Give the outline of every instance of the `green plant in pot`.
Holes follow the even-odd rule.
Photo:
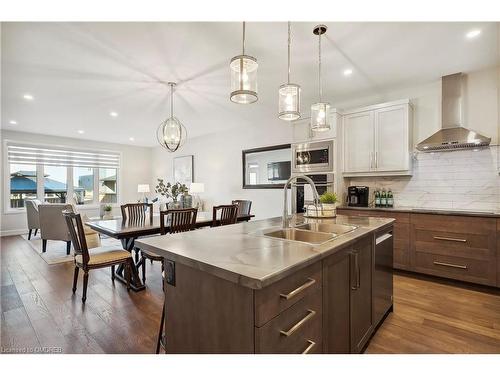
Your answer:
[[[336,204],[338,200],[336,193],[326,192],[320,196],[321,207],[317,207],[313,205],[309,205],[307,208],[307,216],[324,217],[336,217]]]
[[[103,209],[104,213],[104,218],[108,218],[112,217],[112,206],[110,205],[105,205]]]

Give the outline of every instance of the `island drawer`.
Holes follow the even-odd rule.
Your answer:
[[[263,289],[255,291],[255,325],[259,328],[282,312],[311,294],[321,290],[322,284],[322,273],[321,262],[317,262],[312,265],[296,272],[290,276],[283,279]]]
[[[417,252],[415,258],[415,271],[437,276],[449,278],[482,284],[494,286],[496,281],[495,268],[495,263],[484,260],[471,259],[453,256],[447,256],[428,253]]]
[[[320,289],[312,294],[309,294],[305,297],[260,328],[255,328],[255,347],[256,353],[267,354],[275,353],[279,354],[318,353],[322,353],[322,295]]]

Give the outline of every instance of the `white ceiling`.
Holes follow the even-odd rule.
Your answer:
[[[156,127],[169,114],[167,81],[179,82],[175,105],[176,116],[184,123],[192,137],[236,127],[276,121],[277,87],[286,81],[287,23],[247,23],[247,53],[256,57],[259,63],[259,102],[245,106],[229,102],[229,59],[241,52],[241,23],[2,23],[2,108],[1,127],[7,129],[121,143],[154,146]],[[444,74],[474,71],[497,64],[497,32],[495,23],[327,23],[329,28],[323,43],[323,76],[324,98],[333,104],[353,98],[380,93],[386,90],[434,81]],[[292,80],[302,86],[302,109],[306,115],[308,106],[317,99],[317,37],[312,34],[314,23],[292,23]],[[475,28],[482,29],[481,35],[473,40],[467,40],[464,33]],[[345,77],[342,72],[346,68],[354,69],[351,77]],[[33,102],[22,99],[25,92],[34,95]],[[108,115],[115,110],[119,115],[115,119]],[[9,125],[10,120],[16,120],[18,125]]]

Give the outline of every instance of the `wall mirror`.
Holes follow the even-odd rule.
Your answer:
[[[291,144],[280,145],[243,150],[242,153],[243,175],[243,189],[258,189],[283,188],[284,184],[291,174]]]

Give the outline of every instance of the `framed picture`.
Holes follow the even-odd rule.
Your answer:
[[[189,155],[187,156],[177,157],[173,159],[173,167],[174,183],[179,182],[188,186],[193,182],[193,155]]]

